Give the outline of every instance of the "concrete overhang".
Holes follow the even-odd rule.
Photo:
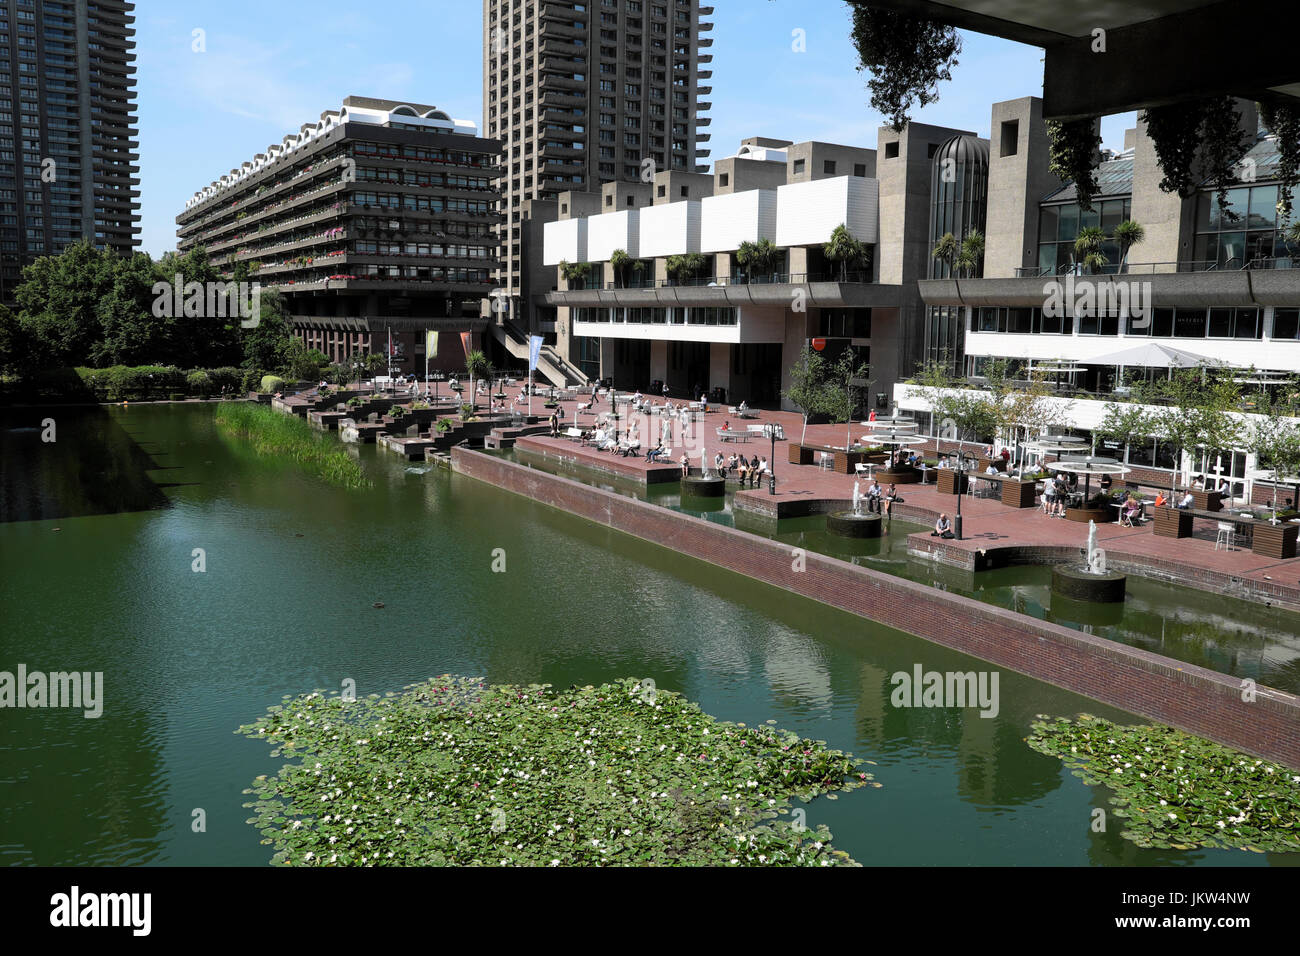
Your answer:
[[[1074,277],[1073,284],[1075,300],[1085,283],[1093,283],[1098,294],[1110,283],[1140,284],[1142,300],[1158,307],[1300,306],[1300,270],[1282,270],[1246,270],[1168,274]],[[945,279],[918,281],[920,295],[927,306],[972,306],[1042,307],[1053,290],[1051,283],[1060,283],[1062,295],[1070,295],[1069,277],[1039,277],[1035,278]]]
[[[1300,7],[1292,3],[1270,5],[1266,13],[1255,14],[1235,0],[1098,0],[1085,4],[1046,3],[1041,0],[870,0],[869,5],[941,22],[952,26],[1044,48],[1043,112],[1046,119],[1072,119],[1112,114],[1222,94],[1300,105],[1300,59],[1294,55],[1296,28],[1300,23]],[[1223,50],[1250,51],[1224,67]],[[1104,30],[1104,52],[1098,51],[1094,30]]]
[[[796,301],[796,294],[802,290],[804,305],[816,308],[894,308],[900,306],[903,288],[898,285],[858,283],[814,282],[805,284],[744,284],[717,286],[672,286],[649,289],[579,290],[547,293],[545,300],[548,305],[563,307],[698,307],[789,306]]]

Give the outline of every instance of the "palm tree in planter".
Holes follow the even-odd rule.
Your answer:
[[[471,415],[476,409],[476,397],[475,380],[483,378],[490,374],[492,367],[482,351],[476,349],[470,351],[466,356],[466,368],[470,379],[471,407]]]
[[[1128,254],[1133,247],[1143,242],[1145,238],[1145,230],[1141,224],[1132,220],[1125,220],[1115,227],[1113,237],[1119,247],[1120,257],[1119,272],[1126,271]]]
[[[620,288],[623,284],[626,270],[632,260],[628,253],[622,249],[616,249],[611,253],[609,261],[613,274],[615,288]]]
[[[569,290],[577,290],[585,288],[586,281],[590,273],[591,263],[571,263],[563,259],[558,266]]]
[[[973,230],[962,239],[958,253],[954,260],[954,264],[959,271],[964,272],[967,278],[972,278],[979,271],[985,250],[985,236],[980,230]]]
[[[1102,250],[1102,244],[1107,240],[1104,231],[1095,226],[1088,226],[1081,229],[1075,241],[1074,248],[1075,261],[1091,274],[1096,274],[1107,265],[1108,261]]]
[[[707,266],[708,258],[700,253],[689,253],[687,254],[669,256],[666,261],[666,270],[669,277],[675,284],[683,284],[701,274]]]
[[[946,232],[938,241],[932,251],[932,257],[938,260],[947,266],[949,275],[955,275],[955,263],[960,250],[960,245],[952,232]]]
[[[770,239],[763,238],[754,242],[747,240],[741,243],[736,253],[736,262],[746,272],[747,280],[762,277],[770,278],[774,272],[780,257],[780,251]]]
[[[830,239],[823,247],[823,253],[826,259],[839,265],[839,277],[841,282],[846,282],[850,266],[861,267],[868,261],[869,253],[868,247],[851,234],[844,223],[833,229]]]

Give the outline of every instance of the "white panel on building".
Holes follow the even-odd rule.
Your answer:
[[[686,200],[640,209],[640,256],[646,258],[685,254],[700,251],[701,201]]]
[[[879,180],[856,177],[836,177],[778,187],[777,221],[775,243],[781,247],[814,245],[827,242],[833,230],[843,223],[859,241],[870,244],[878,243],[879,193]]]
[[[607,261],[615,250],[622,249],[634,258],[639,258],[639,210],[632,209],[589,217],[585,221],[587,225],[587,245],[588,261],[596,262]]]
[[[592,261],[588,259],[587,245],[588,228],[586,219],[570,219],[544,223],[543,244],[543,266],[557,266],[562,260],[573,263]]]
[[[761,238],[775,240],[777,209],[777,191],[757,189],[701,199],[701,228],[700,251],[706,253],[734,251],[745,241],[756,241]]]

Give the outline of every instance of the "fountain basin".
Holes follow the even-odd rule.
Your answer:
[[[724,497],[726,482],[722,477],[687,477],[682,480],[682,494],[699,497]]]
[[[826,529],[828,533],[851,538],[878,538],[882,536],[883,525],[882,516],[875,514],[855,515],[850,511],[829,513],[826,519]]]
[[[1125,600],[1127,575],[1115,572],[1093,573],[1086,568],[1070,565],[1059,564],[1052,567],[1052,591],[1074,600],[1099,603],[1119,603]]]

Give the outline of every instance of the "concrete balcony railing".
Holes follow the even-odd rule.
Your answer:
[[[1041,307],[1052,290],[1046,287],[1055,284],[1065,296],[1091,285],[1099,299],[1114,300],[1110,295],[1115,287],[1126,286],[1130,295],[1135,284],[1141,288],[1142,301],[1154,307],[1294,306],[1300,302],[1300,270],[1274,264],[1273,268],[1247,268],[1194,271],[1127,271],[1121,274],[1020,276],[1013,278],[961,278],[918,280],[918,289],[927,306],[988,306]]]
[[[814,307],[895,307],[902,301],[902,286],[870,282],[868,276],[849,273],[843,279],[838,275],[783,274],[748,280],[732,277],[712,277],[676,282],[672,280],[646,280],[586,289],[557,290],[546,295],[547,305],[572,307],[625,306],[696,306],[791,305],[796,289],[802,289],[807,305]]]

